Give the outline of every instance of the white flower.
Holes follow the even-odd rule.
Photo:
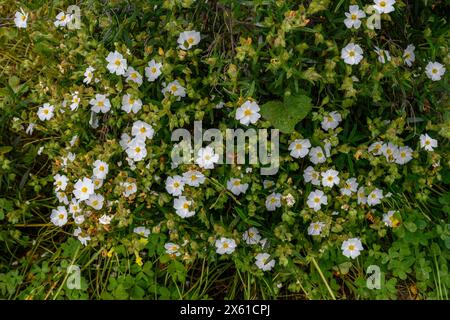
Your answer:
[[[80,202],[75,199],[72,199],[69,205],[69,212],[73,215],[78,214],[76,213],[81,213],[81,211]]]
[[[57,173],[54,177],[55,192],[56,191],[63,191],[66,189],[68,180],[67,176],[58,174]]]
[[[304,158],[308,153],[311,146],[309,139],[295,139],[289,146],[288,150],[291,150],[290,155],[295,158]]]
[[[222,101],[221,101],[215,105],[214,108],[217,109],[222,109],[225,105],[226,104]]]
[[[321,222],[314,222],[310,224],[307,231],[308,231],[308,235],[320,235],[324,226],[325,226],[325,223]]]
[[[381,199],[383,198],[383,191],[377,188],[376,187],[367,197],[367,203],[369,206],[373,206],[381,203]]]
[[[125,74],[126,77],[126,81],[131,81],[139,85],[139,86],[141,85],[143,81],[142,79],[142,75],[133,68],[134,67],[129,66],[126,71]]]
[[[21,9],[20,13],[18,10],[15,14],[14,22],[17,28],[26,28],[27,26],[28,13],[25,13],[23,9],[21,7],[20,11]]]
[[[119,142],[120,146],[125,150],[127,149],[129,144],[132,140],[132,138],[126,133],[122,133],[121,138],[121,140]]]
[[[73,111],[77,109],[79,105],[80,101],[80,98],[78,96],[78,92],[76,92],[72,94],[72,98],[70,106],[70,109]]]
[[[361,240],[358,238],[350,238],[352,239],[345,240],[342,245],[341,248],[342,251],[344,256],[354,259],[360,255],[360,251],[364,250],[362,246]]]
[[[219,159],[219,155],[214,153],[214,149],[209,146],[208,147],[199,149],[197,159],[195,160],[198,165],[202,168],[207,169],[213,169],[215,163],[218,163]]]
[[[316,147],[311,148],[309,154],[310,160],[313,164],[317,164],[322,163],[326,161],[326,157],[324,153],[324,152],[320,146]]]
[[[147,77],[149,82],[152,82],[156,80],[161,74],[162,65],[161,63],[157,63],[153,58],[148,64],[148,67],[145,68],[145,74]]]
[[[351,65],[355,65],[359,63],[363,58],[363,51],[359,45],[353,43],[349,43],[348,45],[341,50],[341,58],[345,60],[344,61],[345,63]]]
[[[315,171],[313,167],[312,166],[308,166],[304,171],[303,176],[305,180],[305,182],[311,182],[313,185],[320,186],[320,176],[319,172]]]
[[[406,66],[411,67],[415,60],[415,56],[414,49],[415,51],[415,46],[411,44],[410,43],[404,51],[403,56],[404,62],[408,65]]]
[[[252,227],[243,233],[243,239],[246,243],[250,245],[253,244],[258,244],[261,239],[261,236],[256,228]]]
[[[145,142],[145,141],[140,138],[135,138],[130,141],[130,142],[127,147],[126,152],[129,158],[136,162],[142,160],[146,157],[147,153]]]
[[[98,178],[99,179],[105,179],[107,174],[109,170],[109,165],[105,162],[100,160],[96,160],[93,164],[94,167],[93,172],[94,176]]]
[[[93,184],[91,179],[85,177],[81,179],[80,179],[75,183],[73,193],[78,200],[86,200],[88,199],[90,195],[94,193],[94,184]]]
[[[442,79],[441,78],[445,73],[445,68],[441,63],[437,62],[429,62],[426,67],[425,70],[426,75],[433,81],[437,81]]]
[[[103,215],[99,218],[99,223],[104,225],[108,225],[110,224],[113,217],[111,216],[109,216],[105,214]]]
[[[188,50],[192,48],[192,46],[197,45],[200,41],[200,33],[196,31],[185,31],[181,33],[180,34],[177,43],[179,44],[179,48],[180,48],[184,50]]]
[[[236,120],[239,120],[241,124],[245,125],[249,125],[249,123],[255,124],[261,116],[259,113],[260,109],[260,108],[256,102],[247,100],[236,110]]]
[[[227,189],[231,191],[232,193],[236,195],[240,195],[241,193],[245,193],[247,190],[249,185],[246,183],[242,184],[241,181],[241,179],[237,178],[231,178],[231,179],[227,181]]]
[[[260,253],[255,256],[256,261],[255,263],[258,268],[264,271],[270,271],[275,265],[275,260],[273,259],[269,260],[270,256],[268,253]]]
[[[270,188],[276,184],[273,181],[269,180],[263,180],[263,185],[264,189],[266,189]]]
[[[88,67],[85,72],[84,75],[83,83],[89,84],[92,80],[93,78],[93,72],[96,70],[93,67],[89,66]]]
[[[70,20],[72,19],[71,15],[68,15],[64,12],[59,12],[57,16],[56,15],[56,19],[54,22],[55,27],[65,27]]]
[[[367,198],[365,194],[365,189],[364,187],[360,187],[358,190],[357,195],[357,200],[358,204],[366,204],[367,202]]]
[[[392,162],[395,161],[395,157],[398,151],[398,146],[395,145],[390,142],[383,144],[383,145],[381,149],[382,152],[388,162]]]
[[[343,195],[350,196],[355,192],[357,192],[358,188],[358,183],[356,180],[356,178],[350,178],[346,180],[344,187],[340,189],[341,194]]]
[[[342,118],[339,112],[335,111],[331,111],[327,116],[324,116],[323,120],[321,123],[322,129],[326,131],[330,130],[331,129],[335,129],[339,124],[342,120]]]
[[[292,207],[295,203],[296,202],[294,196],[290,193],[285,196],[283,196],[283,200],[285,200],[288,207]]]
[[[89,103],[92,106],[91,109],[94,113],[101,113],[99,112],[105,113],[109,111],[111,107],[110,101],[107,97],[106,99],[106,95],[100,94],[95,94],[95,99],[91,99]]]
[[[398,213],[398,211],[391,210],[384,214],[383,215],[383,221],[387,227],[396,227],[401,222],[393,216],[395,215],[393,214]]]
[[[154,134],[154,130],[151,125],[143,121],[139,120],[134,122],[132,128],[131,132],[133,136],[141,138],[144,140],[148,138],[148,139],[152,139]]]
[[[398,164],[405,164],[411,160],[412,158],[412,151],[413,151],[410,147],[406,146],[402,146],[404,147],[399,147],[398,150],[395,155],[395,162]]]
[[[166,182],[165,187],[168,193],[174,196],[180,196],[182,193],[184,189],[184,184],[185,184],[184,180],[181,176],[177,175],[174,175],[176,176],[166,178]]]
[[[50,103],[46,103],[42,106],[38,108],[37,114],[39,118],[41,121],[50,120],[54,115],[54,106],[49,104]]]
[[[58,191],[57,193],[56,191],[56,196],[59,202],[64,204],[67,205],[69,204],[68,198],[66,193],[62,191]]]
[[[162,92],[165,96],[166,92],[167,92],[175,96],[176,98],[177,96],[179,101],[181,97],[185,97],[186,95],[186,89],[180,84],[178,80],[174,80],[176,81],[173,81],[168,84],[162,90]]]
[[[182,218],[187,218],[195,215],[195,211],[191,210],[190,209],[193,204],[193,200],[187,200],[186,196],[181,196],[179,197],[174,199],[174,209],[176,210],[176,214]]]
[[[420,147],[427,151],[433,151],[438,145],[438,144],[437,140],[432,138],[426,133],[420,135]]]
[[[389,13],[394,11],[395,10],[393,6],[394,5],[396,1],[394,0],[374,0],[374,9],[380,14],[385,13]]]
[[[104,197],[102,195],[93,193],[95,194],[90,195],[90,197],[86,200],[86,204],[90,206],[96,210],[101,210],[103,206],[104,201]]]
[[[195,170],[191,170],[184,173],[183,174],[183,180],[187,185],[195,187],[199,187],[201,183],[202,184],[203,184],[205,180],[205,176],[200,172]]]
[[[82,237],[83,232],[81,228],[79,227],[75,229],[73,235],[74,233],[74,236],[78,238],[78,239],[82,244],[86,246],[87,245],[87,241],[90,241],[91,239],[89,235],[83,236]]]
[[[378,141],[371,144],[368,149],[369,152],[372,152],[373,155],[380,155],[384,152],[382,150],[383,144],[383,142],[380,142]]]
[[[222,238],[216,240],[215,244],[216,248],[216,253],[223,255],[224,254],[230,254],[234,252],[236,247],[236,243],[233,239],[229,239],[224,237],[220,237]]]
[[[345,26],[348,28],[353,28],[357,29],[361,26],[361,22],[360,18],[365,18],[366,16],[367,15],[363,12],[365,11],[360,10],[358,5],[351,5],[349,6],[349,10],[348,14],[346,11],[345,16],[347,17],[344,21]]]
[[[137,185],[133,182],[124,182],[120,184],[124,189],[125,190],[121,193],[126,197],[128,197],[137,192]]]
[[[330,169],[326,171],[321,173],[322,179],[322,185],[326,187],[333,187],[334,185],[338,185],[340,181],[340,179],[338,176],[339,172],[333,169]]]
[[[384,64],[387,61],[391,61],[391,57],[389,52],[386,50],[381,49],[377,47],[375,47],[375,51],[378,56],[378,60],[379,62]]]
[[[265,203],[266,209],[269,211],[274,211],[277,209],[275,208],[281,207],[281,194],[277,193],[271,193],[271,194],[267,196]]]
[[[114,73],[118,75],[124,75],[127,69],[127,62],[119,52],[115,51],[114,52],[110,52],[106,58],[107,63],[108,61],[107,69],[112,73]]]
[[[83,224],[85,220],[85,216],[82,214],[76,214],[72,217],[74,218],[74,223],[78,225],[79,225]]]
[[[96,190],[102,187],[103,183],[103,179],[100,179],[94,176],[90,178],[92,179],[94,186],[94,190]]]
[[[166,253],[170,255],[173,255],[178,256],[181,254],[177,251],[180,249],[180,246],[174,243],[169,242],[164,245],[165,250],[166,248]]]
[[[307,202],[308,207],[314,210],[315,211],[317,211],[321,209],[321,205],[327,205],[328,203],[327,198],[323,191],[319,190],[316,189],[309,194]]]
[[[147,238],[150,233],[150,230],[149,229],[142,226],[140,227],[138,227],[134,228],[133,232],[143,237]]]
[[[30,122],[25,132],[27,133],[25,134],[32,135],[35,125],[35,123]]]
[[[66,224],[68,219],[68,216],[66,208],[63,206],[59,206],[55,209],[53,209],[50,218],[52,223],[55,225],[60,227]]]

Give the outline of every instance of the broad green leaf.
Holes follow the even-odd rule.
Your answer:
[[[283,103],[279,101],[270,101],[261,106],[261,115],[271,123],[276,128],[285,133],[292,133],[294,130],[297,123],[306,117],[312,108],[311,100],[309,97],[302,95],[290,96],[286,97]]]

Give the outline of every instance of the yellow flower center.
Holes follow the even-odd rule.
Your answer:
[[[64,219],[65,215],[64,217],[64,213],[63,215],[62,213],[58,215],[59,219],[62,219],[60,220]]]
[[[234,186],[239,186],[241,184],[239,180],[235,180],[233,183]]]
[[[85,193],[88,191],[88,188],[84,186],[84,187],[81,188],[81,190],[84,194]]]
[[[170,90],[173,92],[177,91],[177,86],[176,85],[172,85]]]
[[[439,71],[435,68],[433,68],[432,71],[433,74],[435,74]]]
[[[351,244],[351,245],[348,246],[348,250],[353,251],[355,250],[355,246]]]
[[[426,140],[425,143],[427,145],[429,145],[431,143],[430,140]]]
[[[120,59],[116,59],[114,63],[115,63],[116,66],[120,66],[121,64],[121,63]]]
[[[145,133],[146,132],[146,128],[145,127],[141,127],[140,131],[141,133]]]
[[[43,112],[43,113],[47,115],[49,112],[49,110],[48,109],[44,109]]]
[[[140,153],[141,149],[140,147],[136,147],[135,150],[136,153]]]
[[[177,188],[181,185],[177,182],[173,182],[175,183],[173,184],[174,188]]]
[[[93,202],[93,206],[97,206],[99,204],[98,200],[94,200]]]
[[[100,171],[104,171],[105,170],[104,166],[100,166],[99,169]]]
[[[194,40],[191,36],[190,38],[187,39],[187,41],[189,44],[193,44]]]
[[[226,249],[229,247],[228,243],[225,242],[223,245],[223,248]]]
[[[188,209],[189,207],[189,205],[186,201],[183,205],[184,210],[185,209]]]
[[[355,52],[353,51],[349,51],[348,53],[350,57],[354,57],[355,56]]]
[[[352,14],[351,17],[352,20],[356,20],[357,19],[357,15],[356,14]]]
[[[314,200],[315,203],[319,203],[320,202],[320,198],[319,197],[315,197]]]
[[[157,68],[156,67],[152,67],[151,70],[152,73],[156,73],[157,72]]]
[[[317,155],[320,159],[321,158],[323,157],[323,153],[322,152],[318,152]]]
[[[196,175],[191,175],[191,181],[193,181],[197,180],[197,179]]]
[[[386,5],[385,1],[381,1],[379,5],[381,6],[379,7],[385,7]]]
[[[60,20],[62,21],[65,20],[66,16],[64,15],[62,15]]]
[[[328,181],[332,182],[333,181],[333,177],[331,176],[330,176],[326,179],[328,179]]]
[[[247,108],[244,112],[244,115],[247,116],[251,116],[253,114],[252,110],[248,109]]]
[[[97,107],[103,107],[104,106],[104,102],[102,101],[98,101],[97,105],[99,106]]]
[[[136,73],[132,73],[131,76],[131,78],[136,79],[137,78],[137,74]]]
[[[298,143],[296,146],[297,151],[298,150],[302,149],[302,144]]]
[[[315,224],[313,228],[315,229],[313,230],[319,230],[320,226],[317,224]]]
[[[271,198],[270,202],[273,204],[277,201],[276,200],[275,198]]]
[[[25,21],[26,20],[26,16],[24,15],[22,15],[21,18],[22,21]]]

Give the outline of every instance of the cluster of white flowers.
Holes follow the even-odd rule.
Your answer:
[[[85,246],[90,239],[89,234],[81,228],[87,217],[91,216],[92,210],[99,211],[103,209],[105,204],[105,197],[95,191],[100,189],[109,171],[109,166],[107,162],[97,159],[92,165],[92,177],[83,177],[79,179],[68,189],[70,182],[67,176],[59,173],[54,175],[54,190],[60,203],[64,204],[52,210],[50,219],[53,224],[60,227],[65,225],[68,221],[68,214],[70,213],[77,227],[73,233]],[[99,219],[99,223],[103,225],[109,225],[114,216],[103,214]],[[70,193],[66,191],[71,190],[73,191]]]
[[[406,146],[400,147],[390,142],[386,143],[379,141],[373,143],[369,146],[368,151],[375,155],[383,155],[388,162],[394,162],[402,165],[407,163],[413,159],[413,151],[410,147]]]
[[[363,49],[357,44],[350,42],[341,51],[341,57],[346,64],[353,65],[359,64],[363,58]],[[352,28],[359,29],[361,25],[361,19],[366,17],[366,13],[360,9],[358,5],[349,5],[349,12],[345,12],[346,17],[344,21],[345,26],[350,29]],[[425,69],[426,76],[433,81],[441,80],[443,75],[445,74],[445,68],[441,63],[437,62],[429,61]],[[374,0],[374,4],[373,7],[378,14],[387,14],[395,11],[394,4],[397,2],[394,0]],[[402,57],[405,64],[409,67],[411,67],[415,60],[415,47],[413,44],[409,44],[404,51]],[[375,46],[375,52],[377,55],[378,61],[383,64],[392,60],[389,51],[388,51]]]

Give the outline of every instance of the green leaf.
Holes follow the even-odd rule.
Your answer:
[[[279,101],[270,101],[261,106],[261,115],[275,127],[284,133],[293,133],[296,124],[306,117],[312,108],[311,99],[304,95],[297,95],[295,96],[287,96],[283,103]]]

